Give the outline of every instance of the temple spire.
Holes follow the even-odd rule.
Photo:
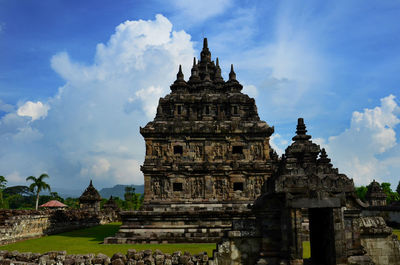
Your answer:
[[[332,160],[328,158],[325,148],[322,148],[321,151],[319,161],[320,164],[329,164],[330,162]]]
[[[179,65],[179,69],[177,74],[177,78],[174,83],[170,87],[172,91],[176,91],[184,89],[187,87],[187,84],[185,80],[184,79],[184,74],[183,74],[181,65]]]
[[[193,65],[191,71],[191,75],[189,79],[189,82],[193,82],[198,81],[200,80],[199,73],[199,71],[198,66],[196,62],[196,58],[194,56],[193,61]]]
[[[303,118],[298,118],[298,122],[296,128],[296,137],[295,135],[292,139],[293,141],[302,140],[308,140],[312,137],[311,136],[306,134],[307,132],[305,123]]]
[[[234,71],[233,64],[231,64],[231,69],[229,75],[229,81],[237,81],[236,78],[236,73]]]
[[[203,43],[203,50],[206,49],[208,49],[208,43],[207,38],[204,38]]]
[[[177,74],[177,81],[184,81],[184,76],[182,70],[181,65],[179,65],[179,70]]]
[[[304,123],[304,119],[302,118],[298,118],[298,123],[296,129],[297,129],[296,132],[297,135],[305,135],[307,131],[306,128],[306,127]]]
[[[219,65],[219,60],[217,56],[216,61],[216,68],[215,73],[214,82],[219,83],[223,83],[223,79],[221,73],[221,69]]]
[[[201,52],[201,62],[211,62],[211,54],[208,48],[208,43],[207,38],[204,38],[203,44],[203,48]]]

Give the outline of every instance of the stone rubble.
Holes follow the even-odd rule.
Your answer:
[[[208,256],[206,252],[195,255],[189,254],[191,253],[178,251],[171,254],[166,254],[158,250],[152,251],[150,250],[138,251],[134,249],[129,249],[126,254],[119,253],[115,253],[111,258],[106,255],[101,253],[96,254],[81,254],[83,255],[68,254],[64,251],[53,251],[42,254],[28,252],[24,253],[20,253],[17,251],[12,251],[0,250],[0,265],[30,265],[32,264],[47,265],[110,265],[108,264],[117,265],[181,265],[203,265],[210,264]]]

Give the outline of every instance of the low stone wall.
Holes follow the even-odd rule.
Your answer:
[[[80,210],[41,210],[37,211],[33,210],[0,210],[0,245],[12,243],[26,239],[40,237],[44,235],[56,234],[67,231],[94,226],[115,221],[116,217],[114,213],[102,212],[98,213],[88,212]]]
[[[138,251],[131,249],[133,250],[128,250],[127,254],[118,253],[114,254],[111,258],[104,254],[103,254],[67,255],[65,251],[58,251],[48,252],[44,254],[32,253],[20,253],[16,251],[0,251],[0,264],[10,265],[11,264],[25,265],[32,264],[39,264],[43,265],[50,264],[64,265],[81,264],[89,265],[99,264],[106,265],[110,264],[115,265],[122,265],[126,264],[133,265],[143,265],[147,264],[162,265],[213,265],[214,263],[208,257],[207,253],[203,253],[196,255],[192,255],[188,252],[183,253],[179,251],[172,254],[165,254],[158,250],[154,251],[148,250],[142,251]]]
[[[367,252],[367,255],[371,257],[373,261],[376,265],[385,265],[389,264],[394,265],[400,265],[400,243],[396,235],[392,234],[392,229],[386,225],[385,220],[381,217],[364,217],[359,219],[359,226],[361,238],[361,244]]]
[[[362,211],[362,215],[366,217],[374,216],[378,216],[382,217],[389,226],[397,228],[400,228],[400,205],[390,205],[388,206],[371,206],[367,208]]]
[[[105,238],[104,244],[120,244],[171,243],[218,243],[224,235],[233,229],[233,223],[244,219],[248,223],[255,219],[254,213],[247,209],[236,210],[228,209],[214,209],[210,210],[204,209],[196,209],[192,210],[184,209],[176,209],[176,211],[138,211],[120,212],[123,223],[120,227],[118,233],[112,237]]]

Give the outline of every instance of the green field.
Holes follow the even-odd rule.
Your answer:
[[[66,250],[68,254],[73,254],[102,253],[111,256],[115,253],[119,252],[126,254],[128,249],[144,250],[149,249],[154,250],[158,249],[165,253],[172,253],[176,251],[186,251],[192,254],[197,254],[203,252],[207,252],[209,256],[212,256],[212,251],[216,248],[216,244],[138,244],[134,245],[124,244],[106,245],[102,244],[105,237],[113,236],[118,230],[120,223],[112,223],[104,225],[53,235],[40,238],[27,240],[3,246],[0,246],[0,250],[15,250],[22,252],[44,253],[50,251],[61,251]]]
[[[56,235],[47,236],[40,238],[27,240],[3,246],[0,246],[0,250],[15,250],[22,252],[44,253],[50,251],[61,251],[66,250],[68,254],[73,254],[102,253],[111,256],[115,253],[120,252],[126,254],[128,249],[144,250],[149,249],[154,250],[158,249],[165,253],[172,253],[176,251],[187,251],[194,255],[206,251],[211,258],[213,251],[216,247],[216,244],[142,244],[130,245],[126,244],[110,245],[106,245],[102,244],[104,238],[115,234],[118,230],[120,223],[112,223],[109,224],[63,233]],[[306,240],[303,244],[303,258],[310,258],[310,242]],[[393,229],[394,232],[400,240],[400,229]]]
[[[397,234],[397,236],[400,241],[400,229],[393,229],[393,232],[396,236]]]

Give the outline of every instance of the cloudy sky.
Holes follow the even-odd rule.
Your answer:
[[[219,57],[225,79],[228,75],[230,63],[234,64],[238,79],[245,87],[244,91],[256,99],[260,117],[276,129],[271,144],[281,154],[291,141],[298,117],[304,117],[309,132],[317,143],[326,148],[334,166],[354,180],[357,185],[366,185],[373,179],[392,183],[395,189],[400,178],[400,149],[399,144],[400,98],[400,1],[308,1],[178,0],[174,1],[152,0],[89,0],[81,1],[59,0],[0,0],[0,175],[4,175],[11,185],[24,185],[26,176],[49,173],[51,187],[84,188],[92,178],[97,188],[108,187],[117,184],[143,184],[143,177],[139,169],[144,160],[144,143],[138,129],[154,118],[158,98],[168,93],[170,84],[174,81],[179,63],[188,79],[193,56],[199,57],[203,37],[207,37],[213,58]]]

